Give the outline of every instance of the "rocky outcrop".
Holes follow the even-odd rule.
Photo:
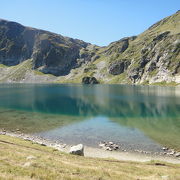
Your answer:
[[[0,63],[5,65],[10,66],[16,65],[28,59],[33,59],[33,69],[37,69],[44,73],[49,73],[57,76],[61,75],[65,75],[69,73],[71,69],[75,67],[77,63],[77,59],[79,58],[80,49],[84,48],[89,44],[82,41],[69,38],[59,35],[45,31],[31,28],[23,26],[17,23],[3,20],[0,20]]]
[[[79,67],[83,65],[83,64],[87,64],[88,62],[92,62],[98,59],[99,57],[100,59],[100,56],[95,54],[97,53],[99,47],[95,45],[89,44],[86,48],[82,48],[79,53],[79,56],[77,60],[77,66],[75,67]]]
[[[114,62],[110,64],[109,69],[109,73],[113,75],[118,75],[122,73],[127,69],[130,64],[130,61],[126,60],[121,60]]]
[[[83,77],[82,82],[84,84],[98,84],[99,83],[95,77]]]
[[[75,155],[84,156],[84,148],[83,144],[79,144],[75,146],[73,146],[71,147],[69,153]]]
[[[131,37],[127,37],[123,38],[118,41],[114,42],[109,45],[107,50],[105,52],[106,55],[110,55],[114,53],[114,52],[118,53],[122,53],[129,47],[129,43],[137,38],[135,37],[137,36],[133,36]]]
[[[25,60],[30,58],[32,53],[33,43],[34,38],[34,34],[30,32],[28,33],[26,32],[25,27],[17,23],[7,21],[3,20],[0,20],[0,63],[6,65],[10,66],[19,64],[20,63]],[[28,34],[28,39],[25,38],[27,35]]]

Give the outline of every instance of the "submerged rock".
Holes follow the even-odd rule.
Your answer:
[[[72,154],[77,155],[84,156],[84,148],[83,144],[79,144],[75,146],[73,146],[71,147],[69,153]]]

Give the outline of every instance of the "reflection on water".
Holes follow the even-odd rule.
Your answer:
[[[101,120],[101,126],[110,138],[109,139],[118,139],[118,136],[113,135],[112,128],[116,128],[120,132],[123,128],[126,133],[122,135],[120,139],[128,137],[130,142],[129,132],[126,128],[136,128],[144,138],[144,134],[150,138],[164,145],[170,145],[180,150],[180,88],[176,87],[155,87],[141,86],[119,85],[97,85],[93,86],[71,85],[35,85],[15,84],[3,85],[0,85],[0,127],[8,127],[9,129],[20,126],[25,131],[34,133],[34,132],[48,135],[48,136],[55,132],[60,137],[64,135],[65,131],[61,132],[61,128],[57,127],[70,127],[72,123],[74,128],[70,132],[66,130],[70,137],[74,138],[73,132],[79,123],[82,123],[81,127],[83,136],[89,137],[86,128],[93,124],[86,120],[92,117],[94,124],[98,124],[97,117],[104,117],[114,124],[114,126],[105,127],[105,122]],[[103,136],[102,130],[98,133],[94,133],[94,137],[98,140],[98,136]],[[5,120],[7,117],[8,121]],[[96,127],[93,126],[92,129]]]

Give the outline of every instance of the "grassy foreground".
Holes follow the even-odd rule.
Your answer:
[[[111,159],[103,159],[82,157],[66,154],[55,150],[51,148],[32,143],[32,142],[4,135],[0,135],[0,179],[11,179],[15,180],[28,179],[67,179],[81,179],[86,180],[91,179],[95,180],[114,179],[121,180],[132,179],[152,179],[150,180],[166,179],[175,180],[180,178],[179,171],[180,173],[180,165],[176,165],[167,163],[157,162],[142,163],[123,161],[119,161]]]

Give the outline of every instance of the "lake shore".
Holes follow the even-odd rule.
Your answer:
[[[0,135],[0,163],[1,161],[0,175],[1,179],[44,179],[68,179],[80,180],[84,179],[88,180],[97,179],[108,179],[115,180],[124,179],[128,180],[147,179],[149,180],[154,179],[160,180],[165,179],[172,179],[177,180],[180,178],[179,174],[180,164],[171,163],[159,161],[138,162],[125,160],[117,160],[113,158],[107,158],[85,157],[81,156],[73,155],[59,151],[54,148],[30,141],[28,139],[24,140],[22,138],[14,137],[7,135]],[[87,148],[85,146],[85,154]]]
[[[100,158],[107,158],[125,161],[145,162],[156,160],[154,161],[161,161],[176,164],[180,164],[180,156],[176,157],[172,155],[160,154],[152,155],[154,154],[147,154],[140,152],[131,152],[111,151],[103,150],[103,149],[86,146],[84,146],[84,155],[85,157]],[[35,144],[40,144],[40,145],[49,147],[53,148],[62,152],[69,153],[69,148],[70,150],[71,145],[69,145],[62,143],[53,142],[46,139],[41,138],[36,136],[25,134],[18,132],[9,132],[5,130],[1,129],[0,131],[0,135],[9,136],[17,138],[20,138],[26,141],[29,141]]]

